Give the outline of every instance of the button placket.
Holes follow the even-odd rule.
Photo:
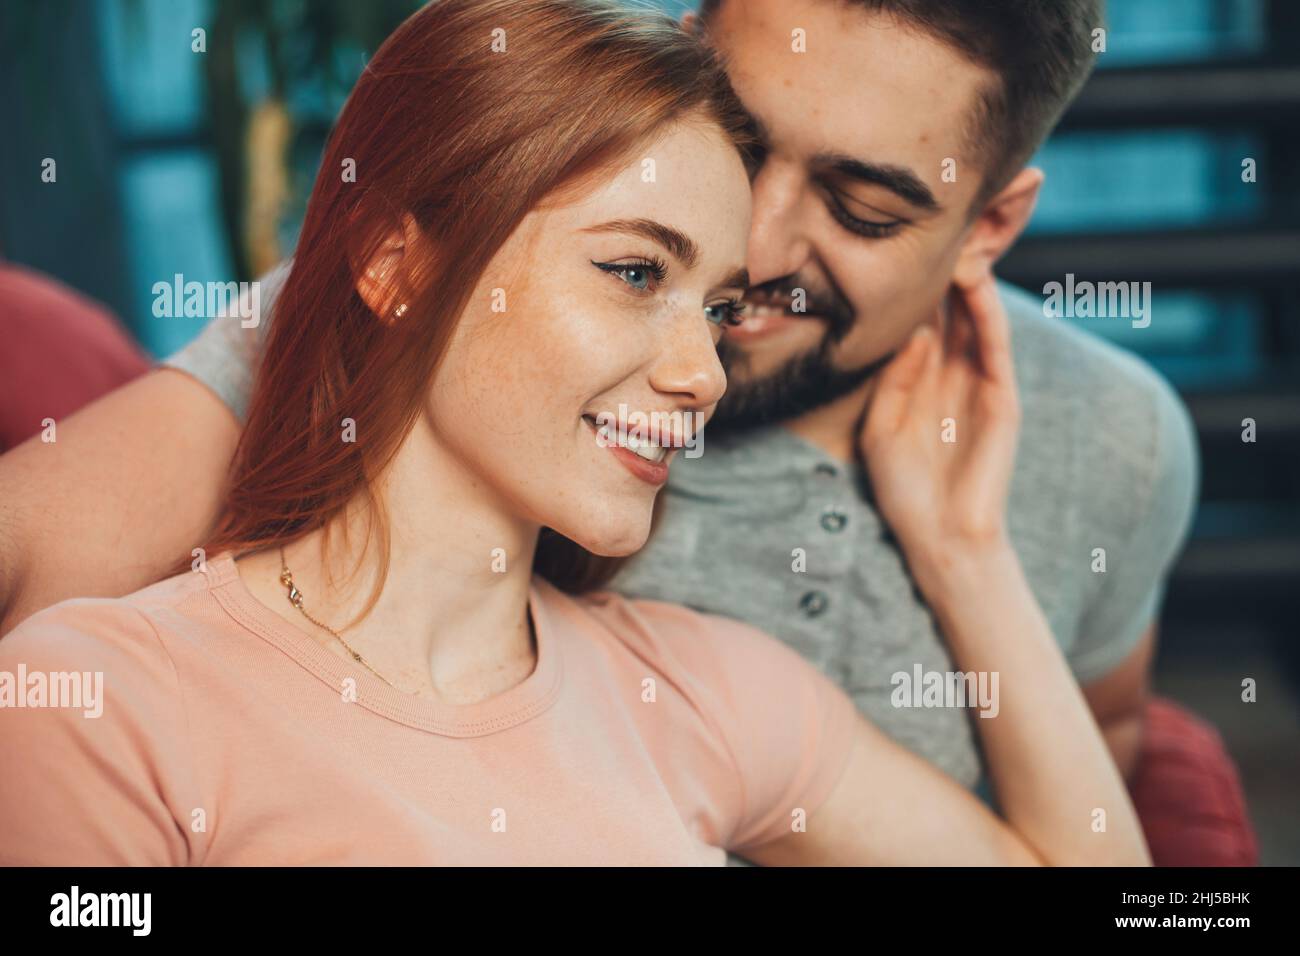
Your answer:
[[[807,617],[812,618],[820,616],[829,607],[829,599],[825,592],[818,590],[812,590],[805,593],[800,600],[799,605],[800,609]]]
[[[837,506],[828,506],[823,511],[820,517],[819,522],[822,528],[829,533],[841,533],[848,523],[848,514]]]
[[[801,464],[806,492],[803,519],[805,528],[811,528],[812,544],[809,553],[809,571],[814,570],[813,557],[815,552],[815,570],[822,582],[834,581],[850,570],[854,560],[853,529],[850,519],[853,512],[851,501],[854,495],[848,476],[852,470],[838,462],[825,459],[814,459]],[[830,595],[821,591],[819,597],[809,599],[815,615],[821,613],[829,603]],[[846,495],[851,500],[846,505]]]
[[[848,510],[832,503],[843,493],[841,468],[827,460],[812,464],[809,503],[823,534],[840,536],[848,525]],[[830,608],[831,598],[826,590],[814,587],[802,593],[797,606],[804,617],[810,619],[821,618]],[[834,577],[843,573],[846,556],[845,542],[841,540],[834,543],[826,542],[818,549],[824,560],[820,570],[824,581],[826,573]]]

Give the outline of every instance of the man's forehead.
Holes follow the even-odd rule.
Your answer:
[[[807,156],[827,152],[925,165],[937,178],[940,162],[929,163],[931,156],[967,158],[970,126],[980,91],[997,78],[937,38],[886,15],[872,13],[837,0],[726,0],[710,26],[711,37],[724,55],[736,90],[777,147]]]

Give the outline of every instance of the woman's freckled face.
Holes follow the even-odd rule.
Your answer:
[[[715,349],[730,302],[743,294],[735,274],[744,266],[750,209],[748,177],[737,151],[713,125],[696,121],[673,125],[637,149],[617,170],[557,204],[534,209],[493,258],[457,327],[431,390],[427,414],[436,441],[519,518],[556,529],[598,555],[629,554],[645,544],[658,485],[627,465],[627,453],[602,446],[584,416],[617,415],[621,403],[631,413],[675,413],[695,426],[713,410],[726,385]],[[629,224],[657,224],[688,238],[698,252],[692,266],[664,245]]]

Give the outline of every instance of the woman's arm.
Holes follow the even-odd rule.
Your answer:
[[[212,391],[184,373],[163,368],[127,384],[57,424],[56,441],[44,444],[38,435],[0,457],[0,636],[41,608],[73,596],[121,596],[157,580],[202,541],[216,518],[228,466],[238,439],[239,426],[230,410]]]
[[[998,697],[985,716],[974,716],[1004,818],[1000,819],[964,788],[863,723],[848,767],[830,798],[809,819],[807,829],[745,853],[759,863],[1147,865],[1150,857],[1122,780],[1028,584],[1005,531],[1005,508],[1019,421],[1007,323],[991,277],[958,300],[941,345],[934,329],[921,331],[881,376],[864,431],[863,448],[879,508],[901,543],[913,577],[935,615],[960,671],[984,675]]]
[[[194,824],[214,813],[213,804],[200,793],[195,770],[196,755],[176,668],[149,619],[124,601],[80,600],[41,610],[0,641],[0,673],[25,676],[25,681],[14,683],[13,692],[30,703],[0,710],[0,866],[148,866],[183,865],[202,860],[209,828]],[[38,706],[35,688],[43,688]]]

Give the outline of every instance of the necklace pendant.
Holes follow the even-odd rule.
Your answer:
[[[299,609],[302,608],[303,595],[296,587],[290,584],[288,597],[292,605]]]

